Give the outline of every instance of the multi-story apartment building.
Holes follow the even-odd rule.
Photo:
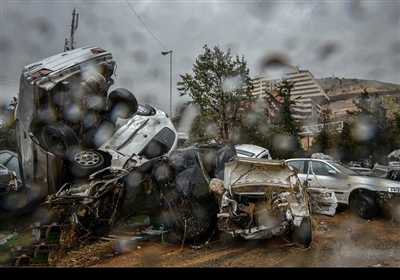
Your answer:
[[[296,120],[302,121],[303,125],[314,125],[318,124],[318,117],[321,111],[321,105],[326,104],[329,100],[329,98],[325,92],[315,79],[313,75],[307,70],[300,70],[298,66],[291,66],[284,71],[280,77],[270,77],[263,75],[255,76],[252,80],[254,86],[253,95],[261,97],[264,96],[266,91],[272,91],[275,89],[275,85],[283,78],[294,83],[294,87],[290,94],[293,99],[300,97],[296,102],[296,104],[293,108],[294,112],[294,116]]]

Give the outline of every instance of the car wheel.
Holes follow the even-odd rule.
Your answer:
[[[79,178],[87,176],[101,169],[104,165],[104,159],[103,155],[99,152],[92,150],[84,150],[78,152],[74,154],[73,158],[70,162],[70,170],[74,176]]]
[[[118,117],[123,119],[127,119],[131,117],[138,112],[138,103],[136,97],[128,90],[123,88],[119,88],[114,90],[109,94],[107,102],[108,109],[110,110],[111,118],[115,119]]]
[[[305,247],[309,247],[312,241],[312,222],[311,217],[304,217],[299,227],[295,227],[292,229],[291,236],[292,241]]]
[[[43,128],[46,126],[54,123],[57,122],[56,117],[55,117],[53,112],[52,112],[48,110],[39,113],[35,115],[29,125],[29,128],[39,143],[39,144],[42,148],[46,148],[43,142],[42,135]]]
[[[56,122],[45,126],[42,131],[42,136],[44,148],[51,153],[60,158],[64,158],[74,152],[74,149],[77,149],[79,146],[79,140],[72,128],[65,124],[61,122]]]
[[[364,219],[370,219],[376,216],[378,212],[378,207],[374,200],[369,196],[365,194],[359,194],[354,198],[353,207],[354,210],[358,215],[359,216]]]

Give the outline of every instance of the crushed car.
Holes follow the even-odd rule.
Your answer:
[[[307,185],[307,181],[301,182],[297,175],[297,170],[289,166],[282,160],[275,160],[259,159],[237,156],[233,160],[225,163],[225,168],[223,181],[214,180],[211,186],[214,191],[219,194],[220,208],[218,215],[218,229],[234,236],[240,236],[246,239],[267,239],[274,236],[291,234],[292,240],[297,243],[308,247],[312,240],[312,234],[311,213],[333,216],[336,212],[337,200],[332,190],[320,188],[314,189]]]

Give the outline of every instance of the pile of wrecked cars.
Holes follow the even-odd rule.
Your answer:
[[[297,178],[297,169],[287,166],[284,161],[238,157],[233,143],[197,144],[182,149],[177,148],[178,134],[169,116],[162,111],[148,104],[142,106],[128,89],[121,88],[111,89],[116,64],[111,53],[97,46],[87,46],[52,56],[24,67],[20,79],[20,88],[15,115],[18,156],[21,178],[16,181],[15,172],[7,171],[1,182],[0,212],[0,226],[8,224],[11,218],[40,211],[35,217],[40,225],[54,225],[62,231],[68,231],[74,241],[85,242],[104,236],[130,217],[148,215],[153,227],[165,229],[167,240],[171,242],[207,242],[217,230],[248,239],[264,239],[279,235],[290,234],[295,242],[308,247],[312,241],[311,212],[334,216],[336,209],[337,201],[333,191],[328,189],[313,189]],[[63,244],[67,249],[72,244]]]

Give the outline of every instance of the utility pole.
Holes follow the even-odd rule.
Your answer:
[[[170,54],[170,112],[169,116],[172,120],[172,50],[166,52],[165,51],[160,53],[163,55],[165,55]]]
[[[72,17],[71,30],[69,42],[67,38],[65,40],[64,51],[67,51],[72,50],[75,48],[74,33],[77,28],[78,28],[78,24],[79,14],[76,14],[75,11],[75,7],[73,10]],[[76,17],[76,21],[75,19]]]

